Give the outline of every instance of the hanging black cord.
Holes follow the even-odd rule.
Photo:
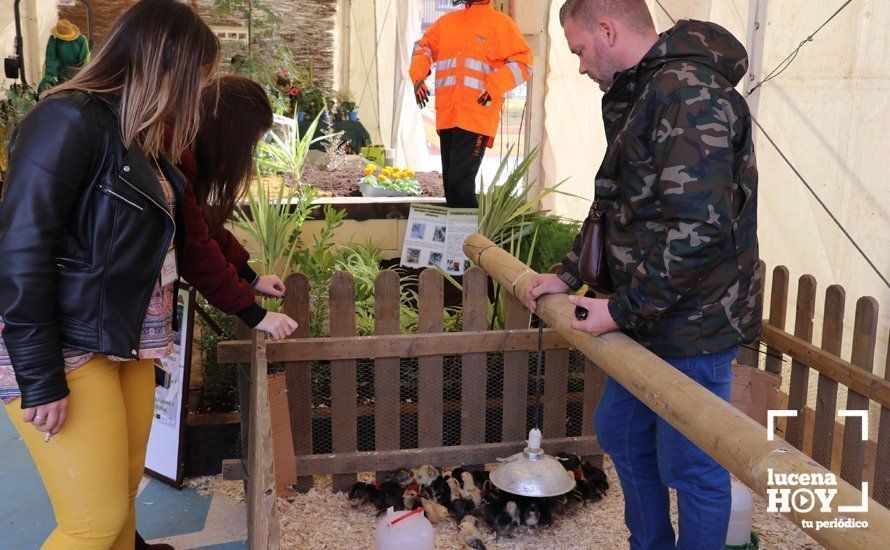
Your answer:
[[[538,333],[538,348],[536,364],[536,378],[535,401],[535,420],[534,425],[537,429],[541,430],[541,374],[543,355],[543,341],[544,321],[537,317],[539,326]]]

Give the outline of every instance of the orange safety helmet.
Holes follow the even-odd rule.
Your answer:
[[[436,69],[435,89],[437,130],[459,128],[487,136],[491,147],[500,119],[500,114],[505,94],[531,77],[534,59],[530,48],[513,20],[493,8],[490,3],[468,0],[466,9],[448,13],[439,18],[415,44],[409,73],[413,84],[425,80],[434,65]],[[491,95],[492,101],[485,106],[477,101],[484,91]]]

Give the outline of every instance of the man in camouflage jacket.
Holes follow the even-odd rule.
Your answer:
[[[606,261],[615,289],[607,300],[571,295],[570,301],[590,311],[587,320],[576,320],[572,327],[597,335],[618,328],[716,394],[729,401],[732,362],[740,345],[759,336],[761,319],[756,222],[757,175],[749,109],[734,87],[748,70],[745,48],[726,30],[712,23],[682,20],[664,34],[656,34],[645,0],[569,0],[560,14],[570,49],[581,59],[581,72],[599,83],[605,94],[602,105],[608,147],[595,181],[595,204],[605,213]],[[675,548],[675,539],[669,516],[667,486],[678,489],[681,533],[676,548],[724,548],[731,502],[728,472],[610,378],[595,416],[596,431],[601,447],[613,457],[624,491],[631,548]],[[530,282],[525,300],[533,310],[538,296],[582,288],[578,267],[581,235],[563,261],[560,275],[538,275]]]

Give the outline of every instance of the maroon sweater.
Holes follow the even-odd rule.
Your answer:
[[[181,155],[179,167],[187,178],[183,199],[183,207],[186,223],[186,248],[180,268],[181,276],[199,291],[212,305],[226,313],[236,315],[249,326],[253,328],[266,316],[266,310],[257,304],[252,286],[259,277],[248,265],[249,254],[233,235],[224,227],[211,234],[194,190],[197,176],[197,163],[193,152],[187,151]]]

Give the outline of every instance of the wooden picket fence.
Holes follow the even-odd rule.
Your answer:
[[[299,321],[300,329],[290,341],[268,342],[255,338],[219,344],[219,362],[240,364],[242,439],[249,442],[247,462],[230,463],[230,478],[245,478],[248,500],[248,522],[251,547],[276,548],[275,486],[266,373],[268,364],[284,365],[297,481],[293,489],[304,492],[312,486],[313,476],[332,475],[334,490],[344,490],[356,480],[356,473],[430,464],[441,466],[488,463],[523,449],[531,400],[529,389],[529,354],[537,349],[537,330],[529,329],[530,313],[512,297],[506,303],[506,330],[486,331],[488,278],[482,268],[472,267],[463,278],[462,333],[444,333],[444,278],[439,270],[424,270],[419,279],[419,333],[399,334],[400,279],[394,271],[382,271],[375,283],[375,336],[357,337],[355,327],[355,281],[348,272],[337,272],[330,284],[330,338],[309,338],[309,282],[303,274],[289,276],[284,311]],[[821,347],[813,345],[813,322],[816,315],[816,281],[810,274],[800,277],[793,334],[785,332],[789,279],[788,269],[780,265],[773,270],[770,305],[761,343],[766,346],[764,361],[759,345],[742,348],[738,364],[757,366],[781,377],[784,363],[790,359],[787,407],[798,415],[778,424],[777,434],[855,487],[867,480],[873,500],[890,508],[890,363],[881,378],[873,374],[877,332],[878,304],[871,296],[857,300],[850,361],[840,358],[844,329],[845,290],[837,284],[826,288]],[[569,346],[558,333],[545,328],[543,423],[546,450],[551,453],[565,451],[601,459],[592,419],[606,379],[604,372],[585,358],[582,391],[569,392]],[[881,407],[877,439],[863,441],[860,417],[848,416],[842,425],[836,417],[840,410],[868,410],[870,401]],[[445,357],[461,355],[460,400],[443,399]],[[329,361],[331,396],[329,409],[313,405],[313,371]],[[407,402],[401,395],[401,360],[418,357],[417,402]],[[357,404],[358,361],[373,360],[373,404]],[[486,390],[492,353],[503,354],[503,395],[492,397]],[[445,445],[442,416],[457,409],[460,414],[460,444]],[[316,420],[331,419],[331,453],[316,450],[313,432]],[[583,411],[581,436],[566,436],[567,405],[580,402]],[[359,418],[373,415],[374,451],[359,450]],[[502,413],[498,441],[487,441],[486,418],[493,407]],[[403,448],[402,435],[405,422],[416,423],[416,446]],[[811,376],[817,378],[814,409],[807,407]],[[846,403],[837,402],[845,389]],[[240,336],[250,338],[250,330]]]
[[[782,265],[773,269],[768,321],[764,322],[762,341],[767,347],[764,369],[781,376],[786,355],[791,360],[786,409],[797,411],[797,416],[789,418],[779,432],[785,440],[857,488],[866,480],[875,501],[890,508],[890,353],[883,378],[874,374],[879,303],[872,297],[860,297],[856,303],[851,356],[849,362],[841,357],[845,321],[844,317],[846,294],[842,285],[831,285],[826,288],[819,348],[813,344],[814,319],[816,315],[817,283],[812,275],[802,275],[798,283],[793,334],[785,332],[789,289],[789,270]],[[842,425],[837,415],[840,410],[868,410],[871,401],[881,407],[877,440],[863,440],[862,418],[848,415]],[[739,361],[753,366],[758,364],[757,352],[745,348]],[[807,406],[813,378],[816,377],[814,409]],[[846,390],[846,402],[839,402],[839,387]]]
[[[419,275],[418,334],[400,334],[400,280],[396,271],[383,270],[375,282],[375,336],[357,337],[355,326],[355,281],[348,272],[336,272],[330,283],[329,338],[309,338],[309,283],[302,273],[288,277],[284,312],[295,318],[301,327],[292,340],[264,343],[267,362],[281,364],[285,367],[294,459],[299,477],[293,489],[304,492],[312,486],[312,476],[333,475],[334,490],[346,490],[356,479],[356,472],[388,470],[429,464],[439,466],[488,463],[523,450],[533,398],[529,388],[529,354],[537,351],[538,331],[530,328],[530,312],[511,296],[505,303],[505,330],[486,330],[489,278],[481,268],[473,267],[463,277],[462,332],[444,333],[444,277],[440,271],[428,268]],[[569,391],[569,346],[554,330],[544,329],[545,360],[542,405],[544,444],[549,453],[570,452],[597,459],[602,455],[594,434],[592,416],[606,382],[603,371],[587,360],[583,367],[583,390]],[[219,345],[219,362],[249,364],[254,348],[249,341],[242,340]],[[357,404],[357,362],[373,360],[373,399],[371,404]],[[417,401],[408,402],[399,394],[405,382],[399,379],[402,360],[417,358]],[[313,392],[313,370],[329,368],[330,372],[330,408],[319,408]],[[313,432],[320,419],[330,419],[332,441],[330,452],[319,452]],[[359,434],[360,417],[373,416],[373,451],[359,451]],[[487,388],[492,368],[500,369],[500,359],[493,366],[490,354],[502,354],[502,392],[495,396]],[[569,405],[580,408],[583,421],[580,435],[567,436],[566,416]],[[442,418],[459,413],[459,442],[446,441]],[[459,380],[443,380],[443,362],[452,360],[460,355]],[[446,381],[459,386],[459,399],[444,399]],[[500,433],[493,439],[490,418],[495,408],[499,414]],[[416,430],[416,447],[404,448],[405,430]],[[245,407],[250,401],[242,401],[242,420],[246,420]],[[249,430],[241,433],[245,441],[250,440]]]

